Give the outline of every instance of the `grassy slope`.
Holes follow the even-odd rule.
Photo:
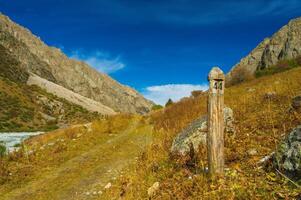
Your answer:
[[[108,199],[118,199],[121,193],[124,199],[147,199],[147,189],[156,181],[160,182],[160,189],[153,199],[277,199],[281,198],[294,199],[301,191],[273,171],[263,169],[256,163],[262,158],[275,150],[279,142],[292,128],[301,123],[301,114],[288,112],[292,97],[301,93],[301,69],[297,68],[285,72],[253,80],[227,89],[225,96],[225,103],[233,109],[236,121],[237,134],[226,136],[226,165],[230,170],[223,179],[209,181],[205,174],[195,172],[199,169],[190,169],[180,166],[170,159],[168,155],[172,140],[177,133],[200,115],[206,114],[206,108],[207,96],[191,99],[187,99],[171,106],[160,112],[156,112],[152,117],[158,134],[153,144],[140,159],[137,166],[126,176],[118,180],[114,185],[113,189],[105,194]],[[206,148],[201,148],[198,165],[200,170],[206,165]],[[264,95],[269,92],[276,92],[276,96],[271,99],[265,99]],[[254,156],[247,155],[247,151],[254,148],[258,150],[258,154]],[[249,92],[249,87],[256,91]]]
[[[22,83],[18,82],[14,82],[4,78],[0,77],[0,131],[22,131],[45,130],[50,130],[56,128],[57,121],[50,121],[44,120],[40,113],[44,113],[58,119],[61,114],[61,122],[68,123],[74,123],[86,121],[90,121],[98,115],[89,112],[81,107],[70,103],[51,94],[50,94],[39,88],[34,86],[28,86]],[[37,96],[43,96],[50,100],[48,102],[61,102],[65,113],[59,113],[54,109],[49,107],[47,104],[39,103],[38,102]]]
[[[18,60],[8,49],[0,44],[0,132],[7,131],[23,131],[46,130],[57,128],[57,121],[51,120],[45,120],[41,114],[41,112],[55,118],[60,118],[60,123],[74,123],[92,120],[96,115],[79,106],[70,103],[46,92],[37,87],[31,86],[27,86],[26,83],[29,75],[22,64]],[[10,46],[13,48],[26,48],[23,46],[18,46],[16,42],[13,38],[7,39],[10,41]],[[30,60],[29,63],[35,66],[42,66],[42,63],[37,63],[37,59],[29,56]],[[61,104],[64,111],[62,114],[61,109],[52,107],[46,104]],[[42,96],[50,101],[43,102],[39,101],[38,96]],[[0,37],[11,37],[7,35],[3,36]],[[45,75],[46,77],[47,71],[44,71]],[[29,52],[25,49],[24,52]]]
[[[200,170],[206,165],[206,151],[204,147],[200,149],[198,168],[193,169],[180,166],[168,157],[172,140],[177,133],[200,115],[206,114],[206,107],[207,97],[191,98],[170,106],[164,110],[155,112],[151,116],[151,126],[145,118],[128,116],[117,116],[93,123],[91,133],[87,128],[79,127],[58,131],[30,140],[22,152],[0,159],[0,193],[5,195],[1,199],[66,199],[119,199],[121,195],[123,199],[147,199],[147,189],[156,181],[160,181],[160,189],[153,199],[277,199],[283,197],[287,199],[294,199],[301,191],[273,171],[265,170],[256,164],[262,157],[274,151],[279,141],[294,127],[301,122],[301,114],[288,112],[292,97],[301,92],[301,67],[281,73],[264,77],[226,89],[225,100],[226,104],[234,110],[237,131],[236,135],[226,135],[226,166],[230,169],[224,179],[209,180]],[[106,179],[105,170],[106,166],[118,166],[117,161],[121,159],[127,159],[130,152],[135,151],[131,158],[140,151],[135,145],[145,144],[150,141],[142,142],[142,138],[150,136],[154,125],[154,141],[138,159],[137,165],[133,165],[130,170],[113,182],[113,187],[102,195],[87,196],[83,193],[102,190],[104,185],[110,178],[117,177],[117,172]],[[268,92],[276,92],[276,96],[271,99],[265,99],[264,95]],[[247,155],[247,151],[253,148],[257,150],[258,154],[254,156]],[[112,138],[118,138],[112,147],[107,144]],[[34,150],[29,156],[24,152],[27,148],[27,151]],[[250,87],[255,91],[249,92]],[[78,133],[83,135],[78,137]],[[121,137],[125,133],[125,137]],[[49,146],[52,142],[56,142]]]
[[[0,159],[0,199],[18,199],[22,200],[55,199],[91,199],[99,197],[98,195],[88,196],[87,191],[91,194],[103,191],[105,185],[113,179],[122,170],[138,156],[147,144],[151,143],[151,136],[152,128],[146,123],[142,117],[134,116],[116,116],[105,120],[95,122],[90,126],[78,126],[64,130],[57,131],[41,136],[34,138],[27,142],[26,147],[23,151],[2,159]],[[27,155],[24,151],[33,153]]]

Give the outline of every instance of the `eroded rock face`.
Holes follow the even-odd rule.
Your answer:
[[[199,150],[199,146],[202,144],[206,144],[207,124],[207,116],[203,116],[193,122],[179,134],[178,135],[174,140],[171,149],[171,154],[175,155],[184,156],[189,156],[192,152],[198,152]],[[235,131],[233,123],[234,121],[233,112],[231,108],[226,107],[225,106],[224,111],[225,133],[229,134],[233,134],[236,132]]]
[[[275,168],[281,171],[287,175],[289,177],[295,180],[300,180],[301,178],[301,125],[300,125],[289,134],[285,139],[278,147],[273,157],[273,164]]]
[[[47,80],[66,88],[85,97],[89,98],[101,103],[117,112],[134,113],[139,113],[143,114],[151,110],[153,103],[147,100],[135,90],[119,83],[107,75],[99,72],[85,63],[74,59],[70,59],[57,48],[47,46],[40,39],[32,34],[29,30],[15,23],[5,16],[0,13],[0,46],[9,58],[18,62],[22,69],[26,69],[27,71]]]
[[[286,25],[284,26],[276,33],[270,38],[267,38],[262,42],[237,64],[233,67],[226,77],[226,81],[229,85],[233,82],[235,78],[242,76],[253,75],[257,70],[261,70],[267,68],[276,64],[281,60],[286,59],[290,59],[295,58],[301,55],[301,18],[297,18],[292,20]],[[241,77],[242,79],[245,77]]]

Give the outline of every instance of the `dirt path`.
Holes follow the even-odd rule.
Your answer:
[[[129,164],[134,162],[141,151],[151,142],[152,128],[150,125],[139,125],[138,120],[135,120],[129,125],[127,129],[123,131],[98,144],[90,150],[64,163],[54,170],[44,174],[33,181],[28,183],[26,186],[12,191],[5,195],[1,195],[0,199],[29,200],[49,199],[53,200],[94,199],[101,199],[101,194],[105,186],[120,175],[122,170],[126,169]]]

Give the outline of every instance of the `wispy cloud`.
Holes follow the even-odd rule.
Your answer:
[[[213,0],[209,1],[189,0],[157,1],[142,1],[136,0],[129,2],[127,1],[117,0],[115,1],[97,1],[98,6],[107,7],[106,11],[112,18],[116,17],[120,20],[123,20],[134,23],[154,22],[158,22],[166,24],[189,25],[203,25],[225,23],[233,23],[258,19],[259,17],[272,18],[276,16],[279,16],[291,14],[299,14],[301,7],[300,0],[226,0]],[[140,18],[136,18],[138,14]]]
[[[184,97],[186,97],[190,96],[191,92],[195,90],[207,90],[208,86],[205,84],[200,85],[186,84],[166,84],[168,85],[163,85],[153,86],[147,87],[142,93],[145,97],[153,101],[158,104],[163,105],[167,102],[170,97],[173,101],[177,101]]]
[[[301,5],[298,0],[255,0],[251,1],[245,0],[229,0],[225,1],[215,0],[206,2],[206,3],[198,1],[189,1],[189,3],[186,1],[182,1],[178,0],[177,3],[170,7],[163,5],[160,7],[158,12],[156,12],[156,19],[162,22],[168,23],[192,25],[201,25],[221,23],[229,22],[233,23],[238,22],[255,19],[258,19],[258,17],[273,17],[282,15],[286,15],[289,13],[300,13]]]
[[[101,51],[96,51],[88,53],[81,50],[76,50],[71,52],[70,57],[74,59],[83,61],[101,72],[106,73],[108,74],[113,73],[124,68],[125,64],[121,61],[121,57],[120,56],[114,57],[112,57],[109,53]]]

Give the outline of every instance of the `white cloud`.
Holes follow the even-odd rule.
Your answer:
[[[146,88],[143,93],[144,96],[149,99],[160,105],[165,105],[165,104],[168,100],[170,97],[173,101],[177,101],[184,97],[186,97],[190,96],[191,92],[191,91],[198,90],[207,90],[208,86],[205,84],[200,85],[186,84],[170,84],[166,85],[152,86]]]
[[[120,60],[120,56],[115,57],[111,57],[108,53],[100,51],[96,51],[91,53],[87,53],[80,50],[76,50],[71,53],[70,57],[74,59],[83,61],[85,62],[96,69],[104,73],[110,74],[111,73],[115,72],[124,68],[125,66],[125,64]]]

